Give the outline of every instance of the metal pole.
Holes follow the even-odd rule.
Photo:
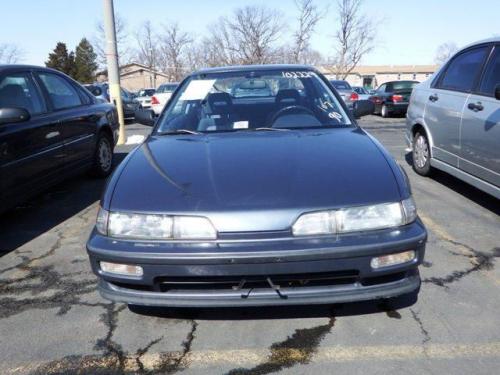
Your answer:
[[[108,75],[109,91],[111,100],[115,103],[117,109],[119,122],[119,131],[118,144],[123,145],[125,142],[125,133],[123,107],[121,97],[120,82],[116,36],[114,14],[113,0],[103,0],[104,8],[104,27],[106,42],[106,54]]]

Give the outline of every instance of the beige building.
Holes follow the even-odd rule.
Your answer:
[[[130,91],[137,91],[144,88],[156,88],[163,83],[168,82],[168,75],[161,72],[152,70],[144,65],[136,63],[129,63],[131,64],[124,65],[120,67],[120,76],[121,86]],[[107,81],[107,70],[96,73],[96,80],[99,82]]]
[[[425,80],[437,70],[439,66],[437,65],[382,65],[378,66],[357,66],[345,79],[353,86],[363,86],[369,88],[375,88],[388,81],[405,80],[413,80],[421,82]],[[318,69],[329,79],[337,79],[331,68],[327,66],[323,66]]]

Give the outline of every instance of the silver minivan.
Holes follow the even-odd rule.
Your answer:
[[[415,87],[412,93],[406,117],[407,126],[406,140],[413,153],[413,168],[418,174],[428,176],[434,168],[442,170],[500,199],[500,38],[497,37],[469,45],[458,52],[452,57],[429,79]]]

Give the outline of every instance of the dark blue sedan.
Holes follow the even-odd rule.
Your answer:
[[[192,74],[181,83],[155,124],[151,135],[125,159],[113,174],[103,195],[96,225],[87,244],[92,268],[100,279],[99,288],[102,296],[110,300],[139,305],[199,307],[295,304],[318,304],[389,298],[418,292],[420,285],[418,266],[423,260],[427,233],[417,214],[407,177],[401,168],[378,142],[359,127],[334,88],[320,73],[309,67],[272,65],[207,69]],[[141,111],[135,114],[142,123],[152,125],[152,112]],[[245,87],[237,96],[233,95],[237,87]],[[262,87],[269,88],[264,96]]]

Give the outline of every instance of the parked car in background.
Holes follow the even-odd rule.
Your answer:
[[[118,121],[115,107],[97,99],[75,81],[58,71],[42,67],[18,65],[0,65],[0,212],[10,208],[53,184],[78,173],[90,170],[97,176],[105,177],[112,171],[113,151],[117,138]]]
[[[358,86],[352,86],[353,91],[357,93],[359,98],[359,100],[369,100],[371,96],[371,95],[364,87]]]
[[[405,114],[407,110],[410,97],[413,89],[419,82],[415,81],[391,81],[385,83],[378,87],[375,93],[370,98],[374,104],[375,108],[374,113],[379,114],[383,117],[389,117],[395,114]]]
[[[103,102],[110,102],[109,89],[107,84],[105,83],[95,83],[91,84],[84,84],[83,86],[91,93],[97,98]]]
[[[123,110],[125,119],[133,119],[135,115],[135,111],[139,109],[140,107],[140,103],[136,98],[136,96],[127,90],[122,88],[121,89],[121,94]]]
[[[177,87],[179,83],[166,83],[159,86],[155,94],[151,98],[151,107],[155,114],[158,115],[161,113],[164,107]]]
[[[353,89],[347,81],[343,80],[330,80],[330,83],[333,85],[344,101],[349,109],[352,110],[354,106],[354,102],[359,99],[359,95]]]
[[[402,169],[382,146],[357,125],[355,118],[323,75],[309,66],[293,65],[265,65],[213,68],[193,73],[181,84],[156,122],[150,109],[137,111],[137,120],[146,125],[156,124],[148,138],[127,157],[110,179],[102,198],[96,225],[86,245],[93,271],[99,278],[99,292],[107,299],[138,305],[201,307],[320,304],[387,298],[408,294],[415,296],[421,284],[417,266],[423,262],[427,233],[416,212],[408,180]],[[253,87],[254,76],[276,90],[241,96],[237,87]]]
[[[136,98],[142,108],[150,108],[151,106],[151,97],[155,94],[156,90],[156,89],[152,88],[148,88],[146,89],[142,89],[137,92],[137,96]]]
[[[125,89],[121,88],[121,95],[124,117],[126,119],[134,118],[135,111],[140,108],[140,102],[136,99],[134,94]],[[83,86],[100,100],[104,102],[110,102],[109,85],[105,82],[101,82],[99,83],[87,84]]]
[[[435,168],[442,170],[500,199],[500,38],[494,38],[473,44],[461,50],[448,60],[432,78],[415,87],[412,94],[407,115],[407,127],[406,140],[413,153],[413,167],[417,173],[426,176]]]

